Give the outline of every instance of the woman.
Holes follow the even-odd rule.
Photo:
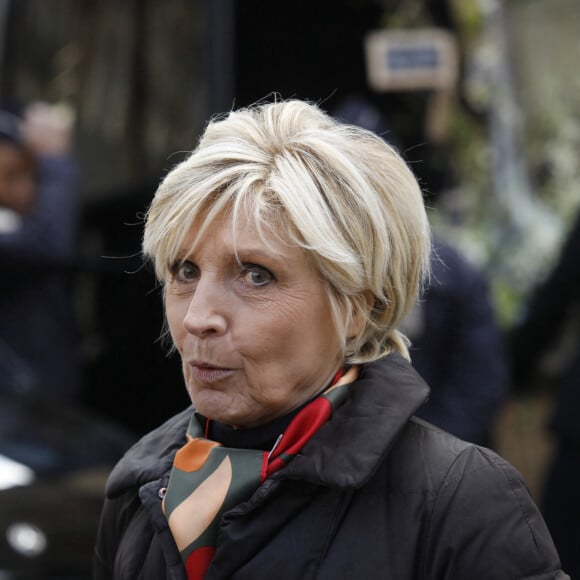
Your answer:
[[[109,480],[95,560],[97,579],[361,579],[465,579],[566,578],[544,524],[518,473],[492,452],[467,444],[412,417],[429,390],[409,364],[406,340],[396,328],[414,302],[428,263],[430,243],[429,229],[418,184],[401,158],[380,138],[359,128],[338,124],[314,106],[296,100],[244,109],[209,124],[196,150],[164,179],[148,211],[143,250],[150,257],[163,284],[169,334],[182,359],[184,379],[193,405],[141,440],[116,467]]]

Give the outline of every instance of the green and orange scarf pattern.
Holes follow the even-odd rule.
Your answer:
[[[187,433],[187,443],[177,452],[163,504],[163,510],[187,571],[188,580],[202,580],[215,553],[219,523],[223,514],[238,504],[248,500],[265,479],[289,463],[330,417],[332,413],[348,396],[349,384],[355,380],[358,373],[357,367],[351,367],[344,376],[337,374],[332,386],[298,412],[286,429],[279,437],[271,451],[228,448],[206,438],[202,428],[195,416],[191,419]]]

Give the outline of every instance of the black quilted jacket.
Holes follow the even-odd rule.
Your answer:
[[[467,580],[566,579],[547,529],[519,474],[495,453],[463,442],[411,416],[426,397],[429,390],[409,364],[397,354],[365,366],[352,389],[351,397],[287,467],[270,477],[249,500],[223,515],[217,552],[205,579],[260,580],[368,580]],[[121,461],[110,476],[95,560],[96,580],[186,580],[185,572],[161,510],[160,489],[166,486],[173,455],[182,444],[192,409],[188,409],[140,441]]]

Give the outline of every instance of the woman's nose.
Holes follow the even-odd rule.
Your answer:
[[[189,333],[199,337],[223,334],[227,328],[227,320],[225,316],[225,298],[224,294],[216,284],[206,281],[202,279],[199,280],[193,293],[183,322],[185,328]]]

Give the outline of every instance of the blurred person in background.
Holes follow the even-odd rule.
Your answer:
[[[430,230],[418,181],[398,153],[374,133],[338,123],[314,105],[292,100],[237,110],[210,123],[193,153],[170,172],[159,187],[147,213],[143,246],[161,282],[169,334],[180,358],[191,405],[139,441],[116,466],[109,479],[95,556],[95,580],[223,580],[372,578],[509,580],[518,578],[565,579],[549,535],[519,473],[492,451],[467,443],[413,416],[430,390],[409,362],[408,342],[397,326],[414,302],[429,266]]]
[[[507,366],[503,340],[498,327],[485,274],[473,265],[455,248],[436,235],[431,255],[431,281],[401,325],[401,329],[411,341],[410,355],[414,367],[430,386],[430,398],[417,412],[417,416],[469,442],[490,447],[493,443],[493,432],[497,415],[506,394]],[[381,111],[365,98],[352,95],[340,102],[333,114],[340,120],[360,126],[377,134],[394,146],[398,146],[397,139]],[[436,205],[437,193],[424,192],[424,196]]]
[[[542,510],[564,563],[572,578],[580,578],[580,422],[577,415],[580,405],[580,212],[565,242],[555,266],[544,282],[535,289],[526,307],[525,315],[511,333],[512,379],[516,395],[531,391],[543,381],[554,385],[555,408],[549,424],[549,429],[555,438],[556,448],[552,463],[549,468],[541,502]],[[559,351],[559,364],[548,372],[545,356],[555,349]]]
[[[46,104],[36,104],[25,110],[22,118],[7,110],[0,111],[0,578],[89,578],[101,504],[102,488],[109,470],[135,439],[126,429],[85,409],[81,403],[78,344],[79,338],[73,304],[73,277],[76,272],[77,186],[77,166],[71,154],[71,120],[65,112]]]
[[[494,446],[493,433],[498,413],[506,393],[507,368],[503,342],[490,298],[486,276],[471,264],[454,248],[436,237],[431,260],[432,276],[430,283],[401,326],[411,341],[411,354],[413,365],[431,387],[429,402],[418,411],[418,416],[467,441],[484,446]]]
[[[36,103],[26,108],[21,117],[8,110],[0,110],[0,386],[4,392],[35,392],[43,396],[75,402],[80,396],[78,337],[71,284],[72,273],[75,263],[78,213],[77,166],[71,154],[71,120],[64,111],[43,103]]]

